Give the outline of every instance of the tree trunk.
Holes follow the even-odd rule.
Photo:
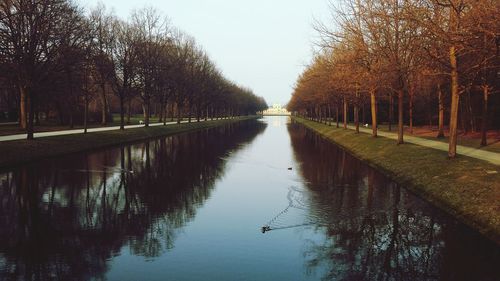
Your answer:
[[[149,127],[150,117],[150,102],[149,97],[146,97],[145,102],[145,116],[144,125],[145,127]]]
[[[481,146],[486,146],[487,144],[487,139],[488,113],[488,100],[489,88],[487,85],[483,85],[482,90],[483,88],[483,110],[482,114],[481,133]]]
[[[171,116],[171,120],[169,121],[174,122],[174,116],[175,118],[174,109],[174,103],[172,102],[170,106],[171,112],[170,111]]]
[[[33,140],[34,138],[34,103],[35,105],[34,95],[32,91],[30,90],[28,90],[27,97],[27,102],[29,106],[28,118],[27,131],[27,139],[29,140]]]
[[[344,109],[343,112],[344,110],[343,119],[343,128],[346,129],[347,129],[347,124],[348,120],[347,122],[348,115],[347,117],[348,111],[348,106],[346,98],[344,96],[343,105]]]
[[[65,124],[64,115],[64,113],[60,103],[58,101],[56,104],[56,109],[59,120],[59,123],[61,126]],[[28,117],[29,119],[29,114]]]
[[[365,106],[364,101],[361,108],[362,116],[362,124],[366,124],[365,108]]]
[[[23,86],[19,86],[20,96],[20,106],[19,123],[22,129],[27,129],[27,121],[28,119],[27,114],[28,108],[27,101],[27,97],[26,88]]]
[[[458,112],[459,104],[459,91],[458,87],[459,85],[457,67],[457,63],[455,51],[455,47],[451,46],[449,50],[450,63],[451,69],[451,105],[450,109],[449,138],[449,144],[448,157],[452,158],[456,157],[457,135]]]
[[[377,137],[377,119],[376,102],[376,98],[375,93],[376,95],[376,91],[375,89],[371,89],[370,92],[370,106],[371,110],[372,126],[372,135],[373,137]]]
[[[166,125],[167,119],[168,107],[168,103],[166,100],[162,108],[163,121],[163,125]]]
[[[336,108],[336,128],[339,128],[339,106],[337,103]]]
[[[106,125],[107,123],[107,100],[106,96],[105,83],[101,83],[101,94],[102,104],[101,111],[102,117],[101,123],[102,125]]]
[[[162,98],[162,102],[161,100],[159,107],[160,106],[159,112],[157,112],[158,116],[158,122],[161,123],[163,122],[164,116],[164,102]]]
[[[331,126],[332,124],[331,120],[332,121],[331,106],[332,105],[328,104],[328,112],[329,124],[327,125]]]
[[[73,117],[74,113],[74,110],[70,110],[70,128],[73,129],[74,127],[74,115]]]
[[[393,106],[394,108],[393,101],[393,95],[391,92],[389,95],[389,119],[388,130],[391,131],[392,131],[393,117]]]
[[[356,134],[359,134],[359,109],[360,111],[359,104],[360,100],[359,95],[359,93],[356,89],[356,95],[355,93],[356,101],[354,105],[354,120],[355,124]]]
[[[398,139],[397,144],[402,144],[404,143],[403,136],[404,132],[403,113],[403,100],[404,92],[403,90],[399,90],[398,93]]]
[[[176,106],[177,120],[177,124],[180,124],[181,122],[181,110],[179,105],[179,101],[178,103],[177,101]]]
[[[409,97],[409,130],[410,134],[413,134],[413,106],[414,90],[413,86],[410,86]]]
[[[132,100],[130,97],[128,101],[127,112],[127,124],[130,124],[131,114],[132,109],[131,108],[131,104]]]
[[[89,104],[88,93],[86,93],[85,96],[84,113],[84,134],[86,134],[88,129],[88,110]]]
[[[68,77],[67,76],[69,83],[69,96],[70,102],[72,102],[74,97],[73,90],[73,83],[72,78],[73,76],[71,71],[69,71],[67,75]],[[72,103],[69,107],[70,111],[69,113],[70,117],[70,128],[73,129],[74,127],[74,111],[76,111],[72,108],[73,106],[73,104]],[[73,103],[76,104],[76,103],[77,102]]]
[[[40,126],[40,111],[38,107],[35,114],[35,124],[36,126]]]
[[[470,88],[468,88],[469,90],[466,91],[466,104],[465,102],[466,108],[467,116],[469,128],[470,128],[471,132],[477,132],[476,124],[473,113],[472,109],[472,105],[470,96]]]
[[[359,132],[359,108],[357,104],[355,104],[354,107],[354,119],[356,131],[356,134],[360,133]]]
[[[444,100],[443,93],[441,89],[441,85],[439,83],[438,85],[438,100],[439,106],[438,125],[438,133],[437,138],[444,138]]]
[[[120,94],[119,98],[120,100],[120,130],[124,130],[124,124],[125,122],[124,117],[125,111],[124,98],[123,94]]]

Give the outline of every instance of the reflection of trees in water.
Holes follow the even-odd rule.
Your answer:
[[[306,257],[308,270],[325,270],[324,280],[492,280],[500,275],[500,271],[496,265],[500,259],[500,251],[498,246],[444,215],[413,195],[387,180],[374,170],[305,128],[293,124],[288,127],[296,160],[300,165],[299,171],[307,182],[307,186],[311,193],[311,216],[318,218],[318,231],[325,233],[326,239],[321,242],[308,241],[304,255]]]
[[[266,125],[260,122],[251,121],[203,131],[160,139],[144,143],[87,154],[80,154],[21,167],[13,171],[0,174],[0,280],[75,280],[104,279],[108,260],[118,254],[123,245],[128,244],[133,253],[150,258],[158,256],[174,246],[176,230],[194,217],[197,209],[209,197],[215,182],[224,172],[225,156],[263,132]]]

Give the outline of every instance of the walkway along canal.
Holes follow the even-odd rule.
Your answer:
[[[289,117],[266,117],[190,133],[44,160],[0,171],[0,280],[323,280],[496,280],[500,275],[500,247],[407,191],[381,174],[301,125],[290,123]],[[269,226],[269,231],[260,232],[263,225]]]

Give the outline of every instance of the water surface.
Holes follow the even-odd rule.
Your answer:
[[[259,121],[250,121],[187,134],[51,159],[0,171],[0,280],[499,280],[500,250],[498,246],[429,205],[337,147],[297,124],[290,124],[288,117],[268,117]],[[268,225],[271,231],[260,232],[263,225]]]

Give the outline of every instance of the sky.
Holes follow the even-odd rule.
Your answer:
[[[147,0],[143,1],[123,0],[79,0],[82,7],[91,8],[101,1],[109,9],[113,9],[116,15],[122,18],[128,18],[132,11],[147,6],[152,6],[169,18],[172,25],[194,37],[228,79],[253,90],[255,94],[264,97],[269,105],[276,103],[284,105],[290,98],[296,79],[310,60],[317,35],[312,26],[315,20],[325,21],[329,19],[328,0],[166,0]]]

